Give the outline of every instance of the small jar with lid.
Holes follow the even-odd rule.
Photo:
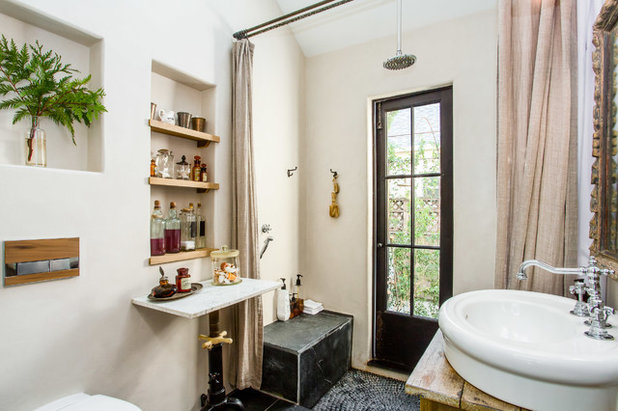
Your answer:
[[[220,250],[212,251],[210,255],[212,263],[213,273],[213,285],[229,285],[239,283],[241,280],[238,264],[239,250],[228,249],[227,245],[223,245]]]
[[[181,161],[176,163],[176,177],[177,179],[188,180],[190,179],[191,170],[191,166],[186,160],[186,156],[182,154]]]
[[[190,277],[191,277],[188,273],[189,269],[185,267],[177,268],[176,282],[176,286],[177,292],[191,292],[191,282]]]

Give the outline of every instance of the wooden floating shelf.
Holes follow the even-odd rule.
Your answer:
[[[149,119],[149,125],[153,131],[197,141],[199,147],[208,146],[212,142],[220,143],[220,137],[206,133],[197,131],[183,127],[166,123],[157,120]]]
[[[209,190],[219,190],[219,183],[202,182],[192,181],[190,180],[172,179],[156,177],[149,177],[148,181],[150,185],[165,186],[173,187],[190,188],[196,188],[198,193],[206,192]]]
[[[218,250],[211,248],[204,248],[193,251],[188,251],[176,253],[170,253],[159,256],[151,256],[149,259],[149,265],[155,265],[193,259],[208,257],[211,251]]]

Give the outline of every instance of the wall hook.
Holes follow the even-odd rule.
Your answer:
[[[294,172],[299,169],[297,165],[296,167],[292,169],[288,169],[287,172],[288,177],[289,177],[293,176]]]
[[[333,178],[337,178],[338,176],[338,175],[337,171],[333,171],[332,169],[329,169],[332,174],[333,174]]]

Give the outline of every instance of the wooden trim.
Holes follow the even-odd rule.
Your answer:
[[[174,136],[197,141],[199,146],[206,146],[211,142],[220,143],[220,137],[212,134],[201,132],[183,127],[166,123],[157,120],[149,119],[149,125],[152,131],[158,132]]]
[[[615,70],[616,60],[612,31],[618,22],[618,0],[607,0],[601,10],[593,27],[593,46],[592,63],[595,79],[593,121],[593,147],[592,154],[595,159],[592,167],[591,180],[594,187],[592,191],[590,206],[593,216],[590,222],[590,229],[589,236],[593,241],[590,247],[590,254],[595,256],[599,264],[618,271],[618,235],[615,218],[616,212],[617,194],[610,187],[617,178],[617,165],[614,157],[617,150],[617,137],[613,127],[616,122],[616,114],[613,98],[616,94],[617,87]],[[609,277],[618,281],[618,275],[614,274]]]
[[[47,239],[33,240],[5,241],[5,264],[12,264],[16,263],[68,258],[79,257],[79,237],[73,238]]]
[[[194,188],[198,190],[198,192],[205,192],[211,190],[219,190],[219,183],[204,182],[200,182],[188,180],[175,179],[171,179],[156,177],[149,177],[148,182],[150,185],[161,186],[177,187],[186,188]]]
[[[437,320],[409,314],[400,314],[387,311],[386,280],[387,249],[396,247],[410,249],[410,281],[414,280],[414,252],[418,249],[440,251],[440,304],[452,296],[453,278],[453,168],[453,125],[452,86],[373,101],[374,117],[374,186],[373,267],[374,272],[373,331],[372,355],[374,360],[394,362],[396,356],[405,357],[406,365],[412,368],[437,330]],[[440,155],[441,161],[439,173],[414,174],[402,177],[412,180],[437,175],[440,179],[440,246],[417,246],[413,242],[409,245],[388,243],[388,233],[386,171],[386,127],[384,118],[386,112],[427,105],[433,103],[440,103]],[[398,350],[406,338],[402,335],[414,335],[413,342],[406,350]],[[383,331],[387,329],[398,329],[398,335]],[[413,309],[413,292],[410,296],[410,309]],[[410,206],[414,204],[413,191]],[[384,244],[379,249],[377,243]]]
[[[214,248],[205,248],[192,251],[188,251],[177,253],[170,253],[160,256],[151,256],[149,259],[149,265],[156,265],[186,260],[193,259],[209,257],[211,251],[218,250]]]
[[[36,282],[40,282],[59,279],[74,277],[79,276],[79,268],[74,269],[64,270],[59,271],[47,272],[23,275],[9,276],[5,276],[4,281],[4,285],[8,286],[24,284]]]

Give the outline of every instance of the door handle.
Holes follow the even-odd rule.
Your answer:
[[[377,244],[377,248],[382,248],[383,246],[383,244],[379,242]]]

